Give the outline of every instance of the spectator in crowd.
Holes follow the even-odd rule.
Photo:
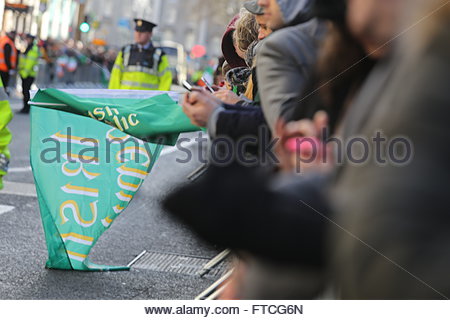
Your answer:
[[[236,29],[236,22],[239,18],[239,13],[233,17],[233,18],[229,23],[223,36],[222,39],[221,49],[226,62],[227,62],[231,69],[241,67],[246,67],[246,64],[244,58],[240,57],[238,53],[236,52],[235,43],[233,39],[233,35]]]
[[[317,49],[325,31],[323,25],[316,19],[312,18],[312,9],[314,2],[309,0],[293,1],[267,0],[259,0],[258,3],[268,16],[267,26],[276,31],[263,44],[258,57],[258,81],[260,88],[261,105],[266,119],[273,133],[277,120],[293,110],[299,105],[303,91],[310,78],[312,70],[317,58]]]
[[[213,76],[214,80],[213,79],[213,84],[217,87],[222,87],[226,84],[224,82],[225,78],[223,72],[223,68],[225,61],[224,57],[223,56],[218,59],[218,63]]]
[[[75,79],[75,74],[78,68],[79,63],[75,52],[71,49],[65,48],[62,55],[59,56],[56,61],[57,65],[57,76],[60,81],[64,81],[68,85],[73,84]]]
[[[312,18],[312,0],[300,1],[289,0],[279,2],[283,4],[282,8],[276,3],[277,8],[285,10],[288,20],[279,22],[280,26],[274,20],[273,24],[279,28],[285,25],[286,29],[279,30],[265,40],[257,59],[258,80],[268,82],[267,87],[259,88],[259,93],[263,90],[273,90],[277,88],[281,91],[272,93],[280,99],[263,111],[258,104],[244,107],[226,104],[205,92],[194,92],[186,98],[183,104],[185,112],[196,125],[208,127],[208,131],[211,136],[223,135],[235,140],[248,135],[258,138],[265,125],[269,110],[271,107],[278,111],[270,111],[271,114],[279,114],[284,100],[289,101],[289,106],[299,104],[293,97],[299,98],[307,76],[315,63],[315,59],[317,55],[318,41],[323,35],[325,29],[323,24]],[[260,56],[268,41],[273,44],[272,38],[277,46],[277,52],[271,56],[273,60],[261,61]],[[258,70],[264,63],[275,67],[274,74],[270,72],[260,78],[261,73],[266,73],[265,68]],[[270,21],[277,17],[268,14],[268,23],[270,28]],[[278,64],[286,64],[284,68],[277,68]],[[281,36],[274,36],[281,32]],[[284,40],[278,42],[278,38]]]
[[[237,45],[237,49],[245,53],[245,59],[247,66],[251,69],[251,74],[245,84],[246,87],[245,94],[239,96],[236,93],[229,90],[220,90],[215,93],[215,96],[225,103],[246,105],[253,101],[257,104],[259,103],[258,89],[256,77],[256,59],[257,51],[260,46],[260,42],[268,36],[271,32],[271,30],[267,28],[266,21],[262,8],[257,5],[257,0],[253,1],[247,2],[244,5],[245,10],[241,11],[241,17],[236,24],[236,31],[233,36],[240,39]],[[251,32],[247,32],[247,30],[257,30],[258,34],[256,35]]]
[[[46,84],[48,85],[53,83],[55,78],[56,72],[56,66],[55,68],[56,61],[58,57],[59,51],[58,44],[54,40],[49,38],[48,40],[44,42],[43,48],[44,48],[47,54],[48,59],[46,59],[46,69],[45,67],[46,72],[45,73],[49,76],[46,80]]]
[[[342,131],[342,139],[357,136],[375,137],[380,132],[391,140],[401,136],[407,138],[409,145],[414,151],[408,160],[408,143],[399,150],[396,159],[387,165],[380,161],[371,161],[360,167],[347,163],[337,170],[332,190],[335,217],[334,221],[347,232],[338,232],[335,228],[330,239],[333,244],[333,277],[343,299],[446,299],[450,294],[450,281],[447,275],[450,267],[450,258],[447,253],[450,243],[446,185],[450,178],[447,166],[449,157],[448,149],[436,147],[447,144],[450,137],[446,119],[449,113],[450,95],[447,87],[450,80],[450,46],[448,41],[450,34],[450,4],[446,1],[380,1],[348,0],[350,29],[369,54],[376,56],[385,55],[387,50],[386,44],[394,38],[390,29],[400,21],[397,11],[406,12],[418,6],[418,11],[412,14],[408,23],[394,34],[398,34],[428,16],[427,20],[405,35],[397,51],[383,64],[378,66],[348,111]]]
[[[240,167],[212,168],[202,180],[171,195],[165,202],[167,208],[190,226],[205,239],[230,248],[247,251],[277,262],[294,262],[297,270],[318,276],[300,279],[287,275],[285,283],[294,282],[304,290],[289,291],[276,283],[267,283],[268,271],[249,273],[255,277],[248,279],[255,290],[243,293],[242,297],[287,298],[316,298],[321,284],[329,283],[335,288],[335,297],[347,299],[426,299],[445,298],[450,295],[450,283],[447,276],[450,260],[446,252],[450,244],[447,227],[449,220],[446,214],[446,169],[449,158],[444,149],[434,147],[448,142],[446,121],[450,96],[445,86],[449,82],[450,68],[449,27],[450,5],[442,0],[434,0],[426,3],[401,0],[390,1],[362,0],[317,0],[320,16],[333,22],[323,49],[316,75],[318,83],[330,74],[335,76],[314,92],[306,91],[302,93],[304,103],[335,108],[336,118],[319,113],[310,120],[302,119],[280,128],[283,143],[286,136],[311,137],[319,141],[328,117],[333,122],[334,132],[344,142],[354,136],[373,137],[380,129],[388,138],[407,137],[399,153],[403,163],[381,163],[378,157],[356,167],[347,157],[339,167],[323,152],[318,152],[314,163],[303,178],[292,175],[272,177],[258,170]],[[398,33],[401,14],[415,7],[421,8],[405,29],[441,7],[441,11],[415,30],[394,49],[392,40]],[[355,60],[357,71],[344,69],[350,60],[334,65],[332,52],[357,59],[364,53],[368,61]],[[376,145],[370,145],[369,153],[376,154]],[[350,81],[335,80],[339,75]],[[411,69],[418,76],[410,77]],[[282,165],[292,166],[289,160]],[[256,284],[266,281],[264,287]]]
[[[253,56],[253,52],[248,53],[249,49],[253,50],[253,44],[257,41],[259,28],[254,15],[245,9],[241,9],[239,16],[235,23],[235,29],[232,34],[233,48],[237,55],[244,60],[246,64],[245,66],[233,68],[225,74],[228,83],[232,86],[232,90],[218,90],[215,96],[222,100],[224,102],[233,103],[239,102],[240,98],[245,98],[244,93],[246,92],[248,83],[251,75],[251,70],[247,58],[249,56]]]

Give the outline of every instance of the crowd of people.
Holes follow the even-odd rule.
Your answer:
[[[314,299],[324,297],[344,299],[445,299],[450,296],[449,218],[446,209],[449,155],[445,146],[450,137],[446,121],[450,103],[448,87],[450,78],[450,4],[444,0],[256,0],[248,2],[227,27],[222,44],[224,61],[216,75],[215,93],[198,87],[183,97],[183,110],[195,125],[207,128],[213,143],[222,144],[217,153],[210,153],[210,167],[200,179],[173,192],[164,201],[165,208],[208,242],[233,249],[238,259],[233,276],[222,295],[222,299]],[[238,151],[232,159],[228,158],[230,140]]]
[[[54,85],[59,83],[72,84],[76,81],[77,72],[79,73],[83,66],[93,67],[92,70],[104,72],[101,80],[98,76],[94,76],[90,73],[87,73],[84,79],[78,79],[78,81],[93,82],[99,81],[106,83],[113,66],[115,58],[117,54],[117,50],[102,45],[98,45],[91,43],[86,45],[81,42],[77,43],[71,39],[67,41],[58,41],[51,39],[44,41],[39,41],[39,45],[42,49],[42,58],[45,59],[45,75],[42,86]]]
[[[86,45],[81,42],[76,42],[72,39],[65,41],[55,40],[50,38],[46,40],[37,39],[33,34],[18,34],[14,31],[9,31],[2,37],[5,41],[0,47],[4,49],[6,55],[4,61],[4,66],[1,66],[1,72],[3,83],[7,89],[10,84],[14,84],[14,77],[17,75],[26,80],[22,83],[23,92],[26,99],[33,82],[37,81],[41,87],[44,87],[61,84],[73,84],[76,80],[87,82],[102,82],[106,84],[113,67],[117,52],[116,48],[110,48],[104,45],[99,45],[92,43]],[[87,72],[82,68],[87,65],[87,67],[95,72]],[[27,61],[28,65],[20,65],[20,60]],[[25,69],[26,76],[24,78],[19,74]],[[38,68],[43,68],[40,73]]]

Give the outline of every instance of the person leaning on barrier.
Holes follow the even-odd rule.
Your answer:
[[[185,97],[183,103],[184,111],[195,125],[208,127],[208,132],[211,137],[226,136],[236,141],[245,136],[257,137],[265,126],[278,117],[285,114],[284,110],[290,110],[296,107],[301,99],[301,94],[309,79],[317,57],[318,48],[326,30],[326,25],[314,18],[312,10],[314,0],[299,1],[295,0],[284,1],[276,0],[270,2],[270,6],[264,1],[264,11],[268,8],[276,8],[278,12],[283,18],[272,15],[267,16],[267,26],[275,30],[274,34],[266,38],[257,53],[257,66],[258,92],[256,96],[261,95],[262,109],[259,104],[251,106],[232,105],[225,103],[206,92],[195,92]],[[222,48],[225,58],[227,57],[226,51]],[[272,135],[275,128],[270,127]]]
[[[116,59],[111,75],[109,85],[109,89],[142,90],[150,90],[169,91],[172,83],[172,75],[169,66],[168,58],[162,49],[154,46],[151,40],[153,28],[158,25],[141,19],[135,19],[136,26],[134,35],[136,43],[125,46],[119,53]]]

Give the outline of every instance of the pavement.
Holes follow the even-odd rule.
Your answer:
[[[86,272],[51,270],[45,268],[47,253],[45,242],[29,159],[30,130],[29,115],[16,114],[9,127],[13,134],[11,149],[12,156],[9,173],[5,178],[5,189],[0,194],[0,299],[61,299],[66,300],[81,299],[85,300],[96,299],[192,299],[214,282],[218,277],[208,276],[201,278],[196,275],[190,275],[171,272],[159,272],[136,268],[121,272]],[[204,243],[198,239],[186,228],[174,220],[161,209],[160,202],[167,193],[183,183],[188,183],[186,176],[201,165],[196,159],[187,164],[180,164],[175,159],[182,156],[179,151],[173,148],[165,150],[128,209],[116,219],[113,226],[100,238],[90,255],[90,260],[95,263],[107,265],[126,265],[144,250],[156,252],[212,259],[220,250]],[[21,109],[21,102],[17,97],[13,97],[11,103],[13,110]],[[196,146],[191,144],[190,149],[195,152]]]

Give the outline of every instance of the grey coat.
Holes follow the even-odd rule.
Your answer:
[[[370,138],[380,129],[388,140],[402,135],[411,141],[413,155],[409,164],[400,166],[391,164],[381,165],[371,160],[363,166],[353,166],[347,163],[339,170],[333,190],[333,196],[336,213],[334,220],[340,227],[331,226],[334,260],[334,275],[341,293],[342,299],[441,299],[450,296],[450,224],[448,200],[450,196],[450,150],[448,146],[450,142],[450,92],[447,87],[450,82],[450,27],[446,27],[425,51],[408,61],[405,57],[394,58],[390,65],[382,65],[372,75],[352,107],[344,125],[344,139],[358,134]]]
[[[323,36],[325,29],[325,25],[314,18],[305,23],[279,30],[270,35],[263,43],[258,55],[257,62],[257,73],[261,102],[265,117],[271,129],[274,129],[278,118],[285,115],[301,104],[301,98],[305,87],[310,78],[311,73],[316,63],[319,44]]]

